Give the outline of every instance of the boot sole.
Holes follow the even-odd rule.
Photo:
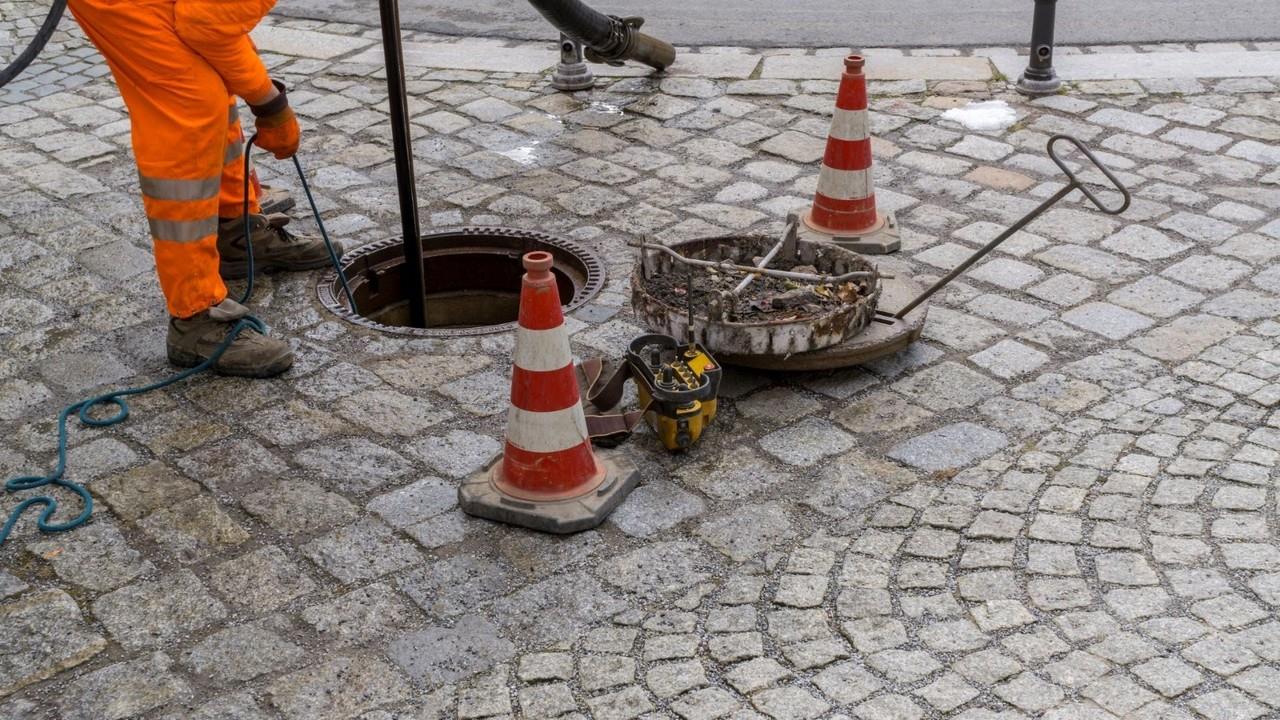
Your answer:
[[[259,206],[263,214],[275,214],[287,212],[296,206],[296,200],[290,197],[289,199]]]
[[[294,357],[290,354],[282,357],[267,365],[253,368],[225,368],[216,363],[211,370],[220,375],[258,379],[263,379],[278,376],[291,368],[294,362]],[[181,368],[189,368],[194,367],[204,362],[205,358],[190,352],[172,348],[166,348],[168,359],[171,364]]]
[[[256,273],[261,274],[292,271],[305,271],[325,267],[330,265],[328,258],[309,263],[301,264],[292,264],[255,262],[254,267]],[[249,274],[249,266],[247,261],[238,262],[220,262],[220,275],[225,280],[238,280],[247,278]]]

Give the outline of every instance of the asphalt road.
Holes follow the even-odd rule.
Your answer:
[[[1033,0],[706,0],[697,3],[690,0],[590,0],[593,7],[612,14],[645,16],[651,33],[676,44],[770,46],[923,46],[1024,45],[1029,39]],[[1063,44],[1280,39],[1280,0],[1062,0],[1058,3],[1057,42]],[[461,35],[496,36],[529,39],[554,39],[551,27],[524,0],[400,0],[402,23],[407,28]],[[291,16],[377,23],[379,10],[375,0],[280,0],[276,11]]]

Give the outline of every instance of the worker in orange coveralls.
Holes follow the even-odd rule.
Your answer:
[[[132,138],[159,279],[171,317],[166,344],[170,362],[188,368],[209,358],[248,309],[229,298],[224,280],[247,277],[249,261],[242,217],[244,146],[235,97],[243,98],[255,116],[256,144],[284,160],[298,150],[300,130],[281,83],[271,80],[248,35],[276,0],[69,0],[69,7],[82,28],[105,57],[131,116]],[[250,188],[251,238],[257,270],[298,270],[319,267],[329,260],[321,240],[285,231],[286,217],[262,215],[256,191]],[[266,378],[282,373],[292,365],[294,355],[286,341],[243,329],[213,367],[224,374]]]

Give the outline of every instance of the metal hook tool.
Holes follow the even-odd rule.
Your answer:
[[[1080,141],[1072,136],[1060,134],[1052,136],[1047,144],[1047,151],[1050,157],[1069,179],[1069,183],[1028,214],[980,249],[896,313],[893,317],[899,319],[905,318],[909,313],[970,267],[1072,192],[1078,190],[1102,212],[1112,215],[1120,215],[1130,206],[1132,196],[1116,176]],[[1069,142],[1082,152],[1122,195],[1122,202],[1117,208],[1108,208],[1071,170],[1055,150],[1055,145],[1061,141]]]

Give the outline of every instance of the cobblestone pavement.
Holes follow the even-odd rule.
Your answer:
[[[67,535],[38,536],[29,518],[0,553],[0,716],[12,720],[441,718],[922,718],[1256,718],[1280,714],[1280,562],[1274,468],[1280,448],[1280,323],[1280,220],[1280,95],[1273,79],[1083,82],[1069,94],[1026,103],[998,83],[898,81],[872,84],[880,206],[898,211],[905,247],[883,267],[927,279],[940,273],[1060,185],[1042,150],[1048,134],[1067,131],[1089,142],[1135,191],[1134,207],[1118,220],[1073,203],[1052,211],[938,298],[921,341],[901,355],[841,373],[772,376],[730,372],[722,414],[702,444],[683,457],[667,456],[647,433],[628,443],[645,482],[603,528],[562,540],[469,519],[456,510],[455,486],[500,447],[511,336],[418,341],[361,331],[326,314],[314,298],[315,275],[264,279],[253,305],[298,347],[299,366],[277,382],[204,378],[136,400],[133,420],[110,430],[72,429],[71,472],[102,501],[92,524]],[[665,239],[775,229],[812,195],[835,85],[829,81],[622,78],[575,97],[549,91],[545,76],[422,70],[409,81],[425,224],[501,223],[562,233],[598,250],[610,268],[606,291],[569,322],[580,354],[616,353],[638,329],[627,308],[628,237],[652,233]],[[0,469],[6,476],[49,466],[55,408],[94,389],[165,376],[162,316],[120,103],[98,58],[76,37],[63,37],[34,81],[11,89],[0,109]],[[351,46],[330,59],[269,55],[309,129],[303,149],[331,229],[358,245],[398,226],[379,68],[346,60],[374,42],[368,28],[305,25]],[[938,116],[959,101],[997,96],[1012,102],[1021,120],[1006,132],[968,135]],[[291,187],[284,164],[266,163],[265,177]]]

